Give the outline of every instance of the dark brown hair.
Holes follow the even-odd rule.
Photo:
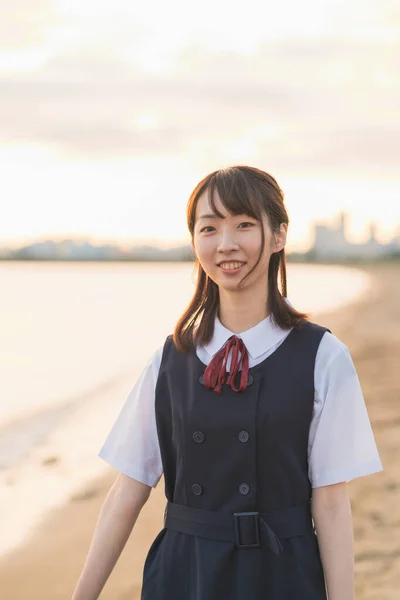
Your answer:
[[[196,209],[199,198],[205,191],[209,190],[211,207],[217,216],[222,217],[215,207],[214,192],[216,188],[224,208],[234,215],[246,214],[261,222],[262,240],[260,253],[256,265],[242,280],[239,285],[255,270],[261,260],[265,239],[265,234],[262,219],[264,213],[267,217],[273,234],[279,232],[281,223],[290,224],[284,203],[284,194],[273,177],[260,169],[247,166],[234,166],[212,172],[201,180],[190,195],[187,206],[187,224],[193,243]],[[204,345],[212,339],[214,328],[214,322],[219,306],[219,289],[217,284],[209,278],[196,257],[195,268],[197,272],[196,288],[192,299],[186,310],[175,326],[173,337],[176,346],[179,350],[187,352],[197,345]],[[285,329],[300,327],[310,316],[295,310],[284,299],[287,295],[286,267],[285,248],[271,255],[268,270],[268,309],[277,325]],[[282,293],[278,290],[278,272],[280,272]]]

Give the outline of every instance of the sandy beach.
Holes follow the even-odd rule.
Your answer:
[[[348,346],[358,372],[384,470],[383,472],[356,479],[349,484],[353,514],[355,539],[357,600],[394,600],[398,598],[400,585],[400,363],[400,265],[388,264],[382,265],[356,266],[373,276],[374,284],[368,295],[344,309],[318,316],[317,322],[327,327]],[[4,600],[66,600],[70,599],[84,563],[102,503],[117,474],[111,467],[106,476],[88,482],[85,491],[71,496],[68,503],[50,512],[27,543],[4,557],[0,562],[0,597]],[[145,506],[122,554],[101,595],[101,600],[139,600],[143,563],[151,542],[162,526],[164,503],[163,479]]]

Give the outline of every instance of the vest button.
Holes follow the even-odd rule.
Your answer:
[[[202,487],[198,484],[193,484],[192,487],[192,492],[197,496],[201,495],[202,493]]]
[[[241,483],[239,487],[239,491],[241,493],[239,494],[246,495],[249,493],[250,488],[248,484],[246,483]]]
[[[249,437],[249,433],[245,430],[242,430],[238,435],[240,442],[244,443],[248,441],[250,436]]]
[[[192,437],[193,437],[194,442],[198,443],[202,443],[204,440],[204,435],[201,431],[198,431],[194,432]]]

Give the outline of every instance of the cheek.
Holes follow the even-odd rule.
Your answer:
[[[255,260],[257,260],[259,254],[261,249],[261,232],[259,235],[255,235],[249,236],[244,241],[242,246],[246,253],[250,256]]]
[[[251,257],[251,261],[254,265],[258,260],[261,248],[261,235],[260,239],[256,241],[254,240],[251,245],[247,246],[246,251],[249,257]],[[260,261],[256,269],[256,272],[264,272],[268,266],[270,258],[271,252],[269,247],[265,247],[263,252],[261,256]]]
[[[213,250],[211,244],[207,243],[207,239],[203,237],[203,238],[199,237],[194,239],[194,250],[196,255],[198,259],[202,264],[208,261],[212,255]]]

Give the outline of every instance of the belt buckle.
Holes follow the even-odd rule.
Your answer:
[[[239,512],[239,513],[233,513],[234,519],[235,539],[236,547],[241,548],[253,548],[260,547],[259,519],[259,512]],[[240,539],[239,520],[242,517],[253,517],[255,522],[255,543],[251,544],[244,544],[240,543]]]

